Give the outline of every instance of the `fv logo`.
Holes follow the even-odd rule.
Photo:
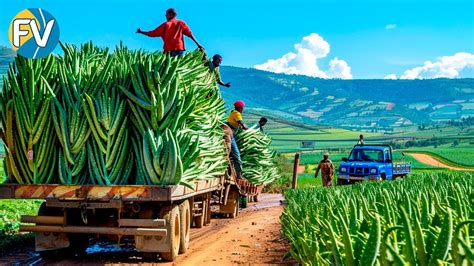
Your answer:
[[[43,9],[37,8],[29,8],[31,9],[26,9],[18,13],[11,22],[9,30],[9,39],[14,50],[24,57],[33,58],[41,58],[46,56],[54,50],[59,40],[59,26],[55,18],[50,13]]]

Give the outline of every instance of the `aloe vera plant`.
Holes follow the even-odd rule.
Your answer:
[[[88,43],[78,47],[71,45],[62,45],[63,55],[51,55],[45,58],[33,60],[19,57],[11,64],[0,98],[1,119],[5,136],[6,155],[5,164],[7,175],[14,182],[25,184],[59,183],[64,184],[117,184],[190,185],[195,179],[210,178],[222,175],[227,168],[221,128],[225,113],[225,106],[214,79],[202,62],[203,54],[197,50],[182,57],[171,57],[163,54],[129,50],[121,45],[111,52]]]
[[[367,182],[354,185],[331,188],[318,188],[289,190],[285,195],[288,205],[281,217],[282,231],[291,243],[291,254],[300,264],[319,265],[438,265],[442,264],[469,265],[474,261],[473,250],[473,234],[474,212],[471,201],[474,197],[474,176],[467,172],[439,172],[414,174],[404,179],[391,182]]]

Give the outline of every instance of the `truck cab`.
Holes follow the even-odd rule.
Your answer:
[[[402,177],[408,174],[411,170],[411,165],[408,163],[393,163],[392,150],[391,145],[355,145],[353,148],[348,158],[343,158],[339,167],[338,178],[338,184],[340,185],[352,183],[359,181],[370,180],[394,180],[398,177]]]

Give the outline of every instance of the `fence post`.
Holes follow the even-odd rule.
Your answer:
[[[297,183],[298,169],[300,158],[300,153],[296,153],[295,155],[294,162],[294,167],[292,183],[292,189],[295,189],[297,187]]]

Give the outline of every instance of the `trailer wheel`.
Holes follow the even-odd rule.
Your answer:
[[[233,218],[237,217],[239,210],[239,198],[240,196],[238,192],[237,191],[233,191],[231,200],[230,198],[230,202],[232,211],[233,212],[229,214],[229,218]]]
[[[190,205],[188,200],[185,201],[179,205],[180,219],[181,230],[180,235],[180,244],[179,253],[182,254],[186,252],[189,247],[190,236],[191,218],[190,209]]]
[[[168,231],[168,235],[170,246],[170,252],[161,252],[160,255],[161,258],[166,261],[170,261],[170,262],[175,260],[179,253],[180,247],[180,233],[181,229],[180,222],[180,212],[178,206],[174,206],[171,210],[166,210],[162,211],[161,216],[164,220],[165,219]]]
[[[194,217],[194,221],[196,229],[197,228],[202,228],[205,224],[207,212],[207,207],[206,200],[203,200],[202,202],[202,206],[201,215],[199,216]]]
[[[253,196],[253,202],[258,202],[259,200],[259,195],[261,194],[257,194]]]
[[[240,207],[243,208],[247,208],[249,196],[240,196]]]
[[[233,206],[233,212],[229,214],[229,218],[236,218],[238,214],[239,206],[238,202],[239,201],[235,200],[232,202]]]

